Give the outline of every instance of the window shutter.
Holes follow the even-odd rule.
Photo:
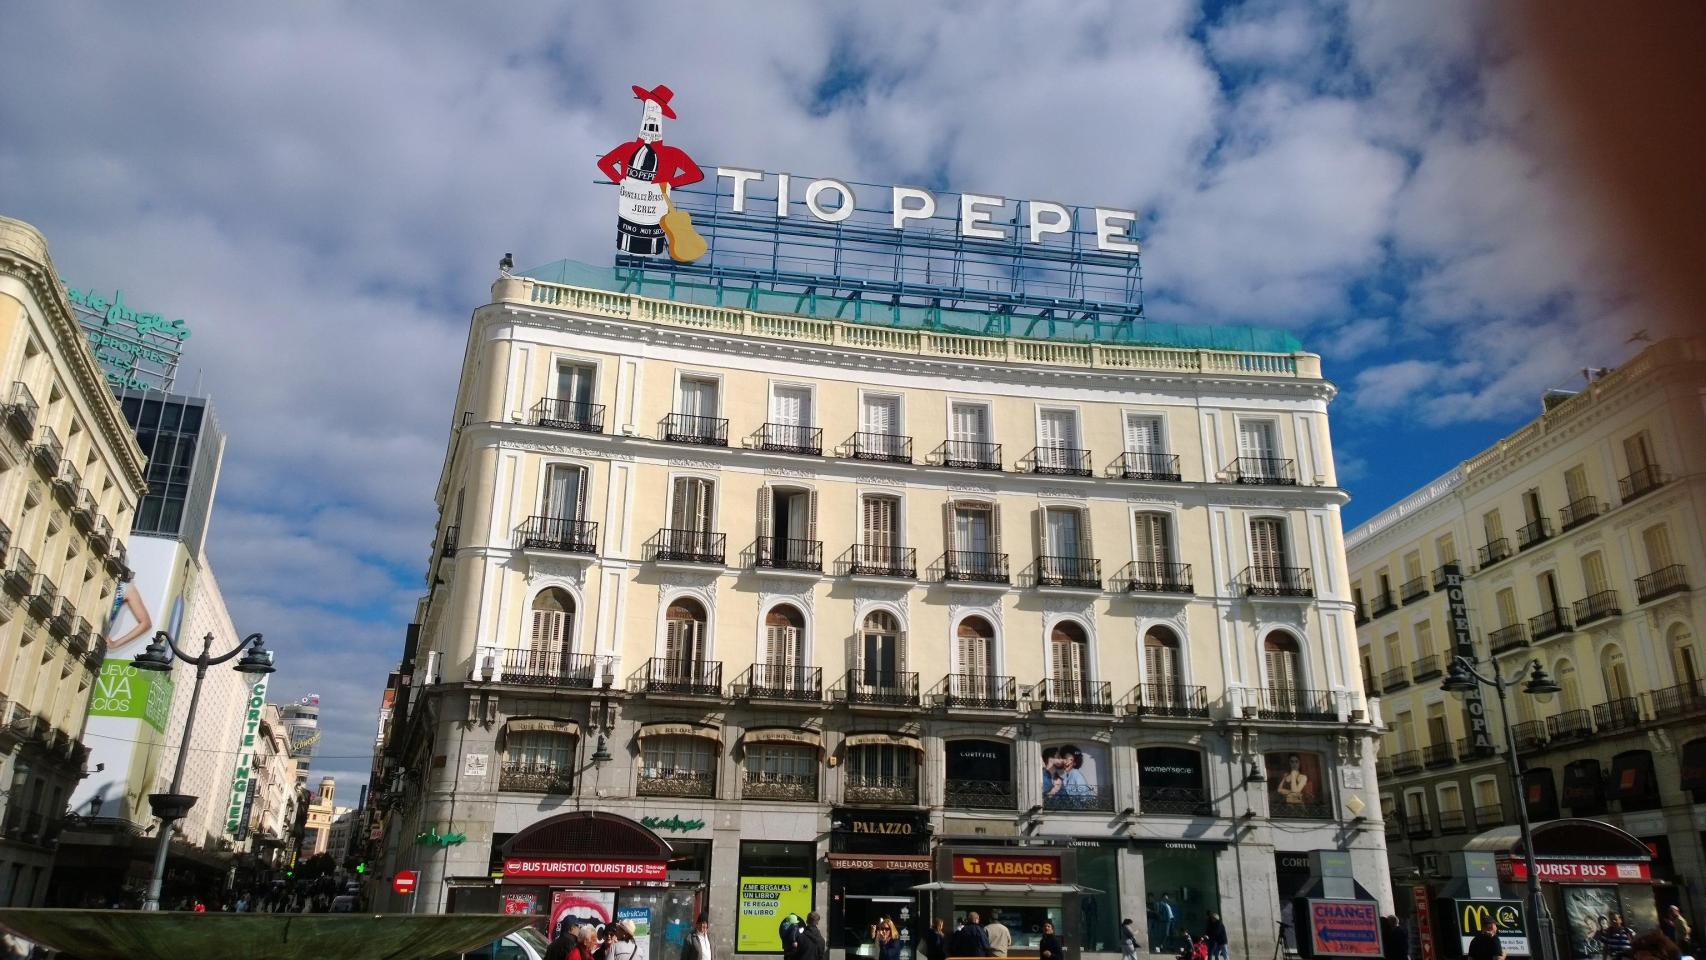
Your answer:
[[[712,532],[712,505],[713,485],[711,481],[697,478],[698,501],[697,506],[698,513],[697,522],[697,528],[700,532],[707,533]]]
[[[670,661],[679,661],[684,659],[683,654],[687,644],[686,633],[686,628],[689,621],[671,619],[667,622],[666,627],[665,650],[664,654],[666,659]]]
[[[673,484],[673,488],[670,526],[675,529],[689,529],[694,499],[696,495],[690,478],[677,478]]]
[[[1668,528],[1663,525],[1656,525],[1644,531],[1642,537],[1648,563],[1648,572],[1650,573],[1672,565],[1674,561],[1668,534]]]
[[[988,549],[993,553],[1000,554],[1004,553],[1001,537],[1001,513],[998,501],[991,501],[988,506],[990,533],[990,545]]]
[[[1627,462],[1630,473],[1638,472],[1650,465],[1652,458],[1647,434],[1643,431],[1625,439],[1624,446]]]
[[[1080,558],[1087,559],[1096,557],[1093,546],[1091,526],[1088,508],[1078,509],[1078,554]]]
[[[952,551],[963,549],[957,534],[956,524],[957,514],[957,505],[954,500],[950,499],[944,503],[944,538],[945,550]]]
[[[1048,526],[1048,509],[1040,507],[1033,512],[1036,555],[1040,557],[1052,555]]]
[[[773,513],[772,499],[773,495],[771,486],[767,484],[760,484],[757,493],[757,537],[772,537]]]
[[[818,511],[818,492],[815,488],[808,491],[807,496],[807,521],[804,539],[814,541],[818,539],[817,527]]]

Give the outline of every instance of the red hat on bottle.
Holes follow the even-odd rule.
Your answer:
[[[653,101],[658,103],[664,116],[670,119],[676,119],[677,115],[668,104],[673,97],[673,91],[666,85],[659,85],[648,91],[638,85],[633,85],[632,90],[637,99]]]

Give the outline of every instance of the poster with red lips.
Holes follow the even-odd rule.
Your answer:
[[[615,147],[598,161],[598,169],[619,188],[617,249],[622,253],[653,257],[667,250],[673,259],[684,262],[698,259],[704,252],[704,241],[692,229],[690,219],[684,212],[672,208],[667,191],[704,180],[703,171],[684,150],[663,142],[662,120],[678,117],[671,105],[674,94],[670,87],[661,84],[648,90],[635,84],[632,93],[644,103],[639,136]]]

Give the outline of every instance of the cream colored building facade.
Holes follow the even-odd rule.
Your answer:
[[[1104,893],[1082,916],[1085,952],[1116,952],[1119,916],[1143,916],[1147,896],[1188,897],[1178,929],[1219,908],[1238,954],[1265,954],[1307,851],[1349,849],[1361,883],[1390,904],[1380,827],[1356,816],[1375,807],[1371,716],[1361,686],[1326,407],[1334,393],[1313,355],[1196,351],[938,334],[704,307],[513,277],[498,281],[492,303],[475,311],[438,498],[441,509],[402,748],[409,772],[390,794],[387,870],[419,870],[418,910],[497,910],[498,894],[552,886],[518,874],[490,880],[551,826],[591,812],[664,826],[675,852],[667,910],[710,909],[724,949],[732,949],[741,877],[766,870],[810,878],[834,948],[851,950],[868,884],[846,851],[881,853],[844,837],[881,820],[914,874],[882,875],[891,893],[933,879],[927,857],[973,843],[1075,850],[1079,883]],[[1063,744],[1077,747],[1077,777],[1044,771]],[[905,907],[913,918],[954,908],[943,892]],[[459,835],[454,845],[414,842],[423,830]]]
[[[254,801],[251,806],[247,840],[240,843],[269,863],[277,864],[294,824],[296,812],[296,762],[290,756],[290,743],[279,705],[268,703],[263,706],[252,762],[252,777],[256,785]]]
[[[5,785],[0,808],[0,905],[40,905],[53,858],[53,843],[71,791],[83,774],[85,712],[106,649],[101,634],[120,578],[128,575],[124,545],[143,485],[141,452],[72,313],[41,234],[24,222],[0,217],[0,428],[0,548],[5,560],[0,586],[0,773]]]
[[[1535,821],[1575,815],[1607,820],[1661,851],[1653,872],[1671,879],[1705,876],[1706,782],[1706,694],[1700,640],[1706,609],[1697,584],[1706,566],[1706,426],[1699,393],[1706,380],[1706,340],[1678,339],[1656,344],[1575,394],[1550,396],[1543,415],[1347,535],[1365,683],[1380,696],[1385,724],[1380,761],[1381,797],[1395,864],[1437,876],[1470,836],[1517,820],[1513,802],[1524,796]],[[1497,656],[1507,677],[1538,660],[1564,689],[1548,703],[1512,690],[1511,707],[1525,779],[1520,795],[1508,783],[1503,728],[1492,692],[1485,695],[1496,754],[1477,753],[1468,739],[1465,707],[1439,687],[1454,653],[1442,566],[1460,564],[1476,657]]]
[[[339,808],[335,804],[336,784],[332,777],[323,777],[320,782],[320,789],[313,797],[307,809],[302,840],[302,858],[313,856],[328,852],[331,836],[331,829]]]

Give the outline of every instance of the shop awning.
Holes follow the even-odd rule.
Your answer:
[[[1633,750],[1617,754],[1613,759],[1610,792],[1611,796],[1623,803],[1637,803],[1657,799],[1657,781],[1651,752],[1646,750]]]
[[[552,732],[578,737],[580,733],[579,725],[575,720],[541,717],[523,717],[509,720],[505,726],[506,733],[538,732]]]
[[[714,725],[683,722],[651,722],[640,725],[636,735],[640,739],[662,736],[678,736],[693,737],[715,741],[721,741],[720,729]]]
[[[934,881],[910,887],[914,891],[943,891],[960,893],[1057,895],[1072,894],[1099,894],[1104,891],[1073,884],[994,883],[970,881]]]
[[[1706,791],[1706,737],[1684,743],[1681,752],[1681,788],[1686,791]]]
[[[1605,786],[1603,772],[1597,759],[1587,759],[1570,762],[1564,768],[1563,804],[1575,814],[1580,815],[1602,813],[1605,809]]]
[[[888,745],[922,752],[922,742],[915,736],[907,734],[887,732],[867,732],[850,734],[845,737],[843,742],[846,747],[852,747],[874,745]]]
[[[816,731],[782,727],[749,728],[741,737],[742,744],[759,743],[777,743],[806,745],[822,750],[822,738],[820,733]]]

